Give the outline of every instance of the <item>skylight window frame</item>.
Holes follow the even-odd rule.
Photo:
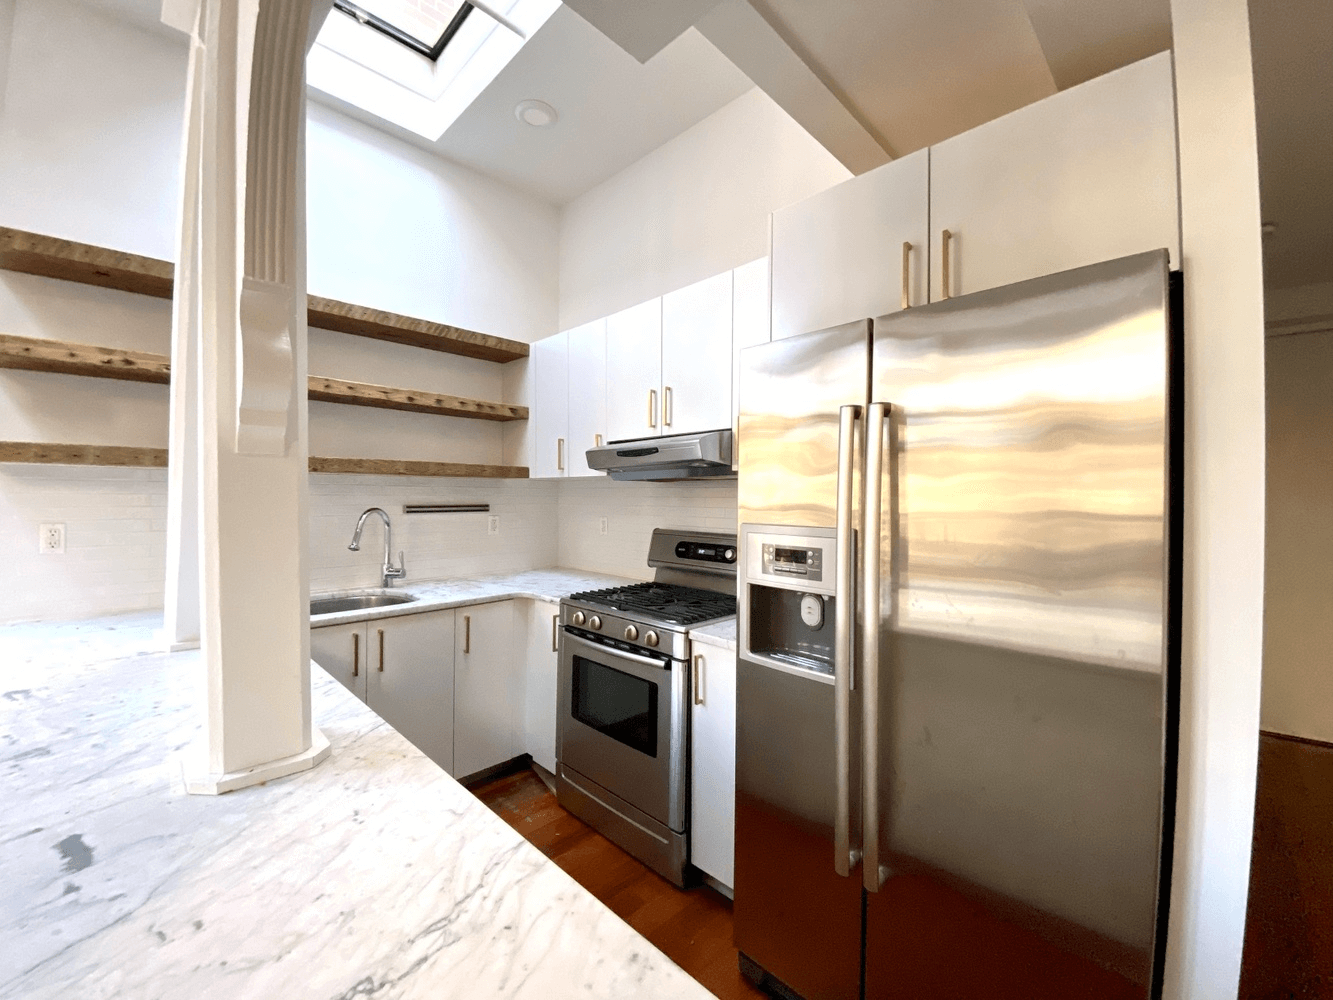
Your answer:
[[[385,19],[362,8],[352,0],[332,0],[334,9],[360,23],[375,30],[433,62],[438,60],[445,48],[461,28],[474,7],[470,0],[465,0],[445,28],[440,37],[432,46],[403,30]]]

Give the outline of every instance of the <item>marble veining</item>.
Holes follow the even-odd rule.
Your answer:
[[[6,889],[0,897],[0,998],[414,998],[707,997],[706,991],[520,837],[322,670],[312,669],[313,719],[334,745],[331,758],[313,770],[218,797],[185,795],[176,756],[197,732],[198,653],[159,653],[161,614],[140,614],[89,622],[0,626],[0,877]]]
[[[636,582],[625,578],[560,568],[553,568],[438,581],[407,582],[389,591],[411,595],[416,599],[409,603],[383,608],[343,612],[318,616],[311,621],[317,627],[445,609],[514,598],[557,602],[572,593],[584,590],[604,588]],[[334,597],[368,593],[386,593],[382,588],[321,592],[318,597]]]

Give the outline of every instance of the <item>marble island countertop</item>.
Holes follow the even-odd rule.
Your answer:
[[[332,743],[332,757],[310,771],[218,797],[185,795],[176,756],[196,733],[197,652],[160,653],[160,614],[139,614],[92,622],[0,626],[0,876],[6,888],[0,900],[0,998],[261,998],[636,997],[705,998],[706,991],[537,851],[322,670],[312,669],[313,719]]]
[[[396,593],[415,597],[412,602],[379,608],[326,614],[312,619],[312,626],[317,627],[459,607],[514,598],[524,598],[555,602],[575,592],[620,586],[639,581],[625,578],[560,568],[505,573],[486,576],[435,581],[405,582],[386,591],[382,588],[363,588],[352,590],[319,592],[316,597],[332,597],[371,593]]]

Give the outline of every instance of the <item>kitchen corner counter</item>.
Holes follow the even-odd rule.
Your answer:
[[[193,701],[198,653],[158,653],[160,614],[138,614],[90,622],[0,626],[0,731],[3,741],[0,877],[7,888],[0,906],[0,997],[324,998],[637,997],[705,998],[706,991],[518,835],[323,671],[312,668],[313,719],[334,746],[331,758],[310,771],[215,798],[185,795],[176,756],[198,729]]]
[[[705,644],[736,651],[737,647],[737,620],[734,616],[728,619],[706,626],[689,630],[689,635],[692,642],[697,641]]]
[[[415,599],[408,603],[378,608],[321,615],[311,620],[313,628],[446,609],[516,598],[556,602],[574,592],[613,587],[638,582],[630,579],[562,568],[551,568],[436,581],[405,582],[387,591],[380,588],[364,588],[347,591],[319,592],[319,597],[332,597],[369,593],[398,593],[412,595]]]

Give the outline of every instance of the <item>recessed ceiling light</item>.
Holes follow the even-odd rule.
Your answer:
[[[546,127],[555,123],[559,117],[556,109],[546,102],[534,99],[528,99],[518,103],[515,108],[515,116],[519,121],[534,127]]]

